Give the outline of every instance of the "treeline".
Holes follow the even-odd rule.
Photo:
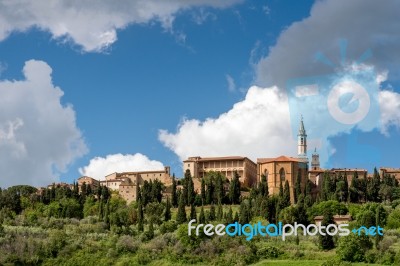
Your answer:
[[[332,175],[328,172],[325,172],[322,179],[321,190],[318,196],[318,201],[333,200],[337,200],[341,202],[350,202],[354,203],[371,202],[390,202],[397,199],[400,199],[400,189],[398,180],[394,176],[386,175],[381,178],[376,168],[375,167],[373,175],[370,179],[365,176],[359,177],[357,172],[354,172],[350,184],[348,184],[347,175]]]
[[[214,204],[237,204],[240,202],[241,192],[241,185],[239,180],[240,176],[236,171],[231,181],[227,181],[229,180],[219,172],[208,172],[205,177],[201,179],[201,186],[200,191],[195,191],[194,184],[190,171],[188,169],[185,173],[184,178],[180,182],[181,188],[177,190],[178,183],[174,176],[173,179],[171,197],[171,202],[173,207],[177,207],[182,196],[182,201],[185,206],[192,206],[190,205],[198,206]]]

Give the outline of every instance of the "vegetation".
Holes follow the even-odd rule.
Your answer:
[[[170,195],[163,197],[164,186],[158,181],[145,182],[138,188],[136,201],[128,205],[116,194],[103,187],[97,189],[85,184],[80,187],[75,183],[70,187],[54,186],[41,190],[28,186],[16,186],[0,191],[0,265],[174,265],[178,264],[245,265],[350,265],[349,263],[387,265],[400,265],[400,196],[398,182],[391,176],[381,177],[376,170],[372,179],[359,178],[355,175],[349,186],[346,176],[335,176],[325,173],[320,192],[316,193],[316,187],[309,182],[303,187],[298,175],[291,195],[288,182],[281,182],[278,195],[270,195],[266,178],[262,176],[258,184],[242,195],[238,173],[229,181],[220,173],[210,173],[202,179],[200,191],[195,190],[190,171],[180,180],[174,179]],[[250,241],[246,241],[245,236],[228,237],[222,236],[188,235],[188,219],[197,219],[198,223],[227,224],[235,222],[246,223],[268,222],[299,223],[307,225],[314,222],[314,216],[323,216],[322,225],[332,224],[335,214],[351,214],[354,220],[350,224],[350,229],[362,226],[379,226],[385,228],[383,237],[351,234],[347,236],[305,236],[301,233],[297,236],[289,236],[284,242],[280,238],[256,236]]]

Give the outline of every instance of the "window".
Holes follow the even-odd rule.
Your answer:
[[[303,145],[304,141],[302,137],[301,140],[301,145]]]
[[[190,167],[190,164],[186,165],[189,167]]]
[[[285,182],[285,172],[284,168],[281,168],[279,172],[280,177],[280,181],[283,182]]]

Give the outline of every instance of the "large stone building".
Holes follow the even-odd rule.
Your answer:
[[[77,179],[77,183],[80,190],[82,186],[85,182],[85,185],[89,185],[90,186],[92,190],[98,188],[101,182],[91,177],[85,176],[83,176]]]
[[[288,181],[290,189],[290,193],[292,201],[294,200],[294,188],[296,180],[299,174],[301,178],[301,185],[303,189],[307,178],[307,163],[302,159],[282,156],[275,158],[261,158],[257,159],[257,167],[259,176],[265,175],[267,179],[268,187],[270,196],[271,195],[280,193],[279,192],[280,185],[284,186],[285,182]]]
[[[396,180],[400,181],[400,168],[393,168],[385,167],[381,167],[379,171],[380,173],[380,177],[382,178],[387,175],[392,176],[393,176],[397,179]]]
[[[233,178],[235,171],[240,175],[239,181],[245,186],[249,187],[253,185],[257,180],[257,165],[253,161],[246,157],[234,156],[230,156],[228,157],[208,157],[204,158],[200,157],[189,157],[187,160],[183,161],[183,167],[184,173],[189,169],[191,174],[197,180],[204,177],[208,172],[213,171],[222,173],[229,181]],[[199,183],[195,181],[195,188],[197,183]]]
[[[110,190],[118,191],[120,195],[129,203],[136,199],[136,185],[143,185],[144,181],[158,180],[162,182],[166,186],[172,185],[172,178],[170,174],[170,167],[166,166],[163,170],[147,171],[125,172],[117,173],[117,172],[110,174],[106,176],[104,181],[101,181],[101,185],[107,186]]]

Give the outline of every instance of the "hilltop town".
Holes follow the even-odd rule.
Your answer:
[[[266,177],[269,195],[279,194],[280,185],[288,180],[291,201],[293,204],[296,180],[300,180],[302,189],[304,189],[308,180],[312,185],[312,192],[315,196],[321,188],[322,180],[325,173],[337,177],[341,176],[346,177],[349,184],[354,177],[361,178],[371,178],[372,176],[366,169],[354,168],[342,168],[324,169],[320,167],[319,156],[315,148],[313,152],[310,161],[307,156],[307,136],[303,118],[300,122],[297,138],[297,157],[284,156],[284,155],[274,158],[258,158],[256,162],[246,157],[236,156],[214,157],[202,157],[198,156],[190,157],[183,161],[183,174],[189,172],[192,178],[195,191],[199,192],[201,188],[201,180],[206,177],[207,173],[214,172],[220,173],[230,182],[236,172],[239,176],[239,180],[241,184],[242,188],[251,188],[260,182],[262,176]],[[77,179],[77,183],[80,188],[83,184],[89,186],[94,190],[101,186],[106,186],[109,190],[117,192],[128,204],[136,199],[137,195],[137,186],[141,186],[146,182],[158,180],[164,185],[164,194],[169,194],[173,181],[169,165],[163,169],[113,173],[107,174],[103,180],[97,180],[88,176],[82,176]],[[379,175],[383,177],[388,175],[400,181],[400,168],[379,167]],[[64,186],[72,188],[73,184],[60,183],[47,186]]]

